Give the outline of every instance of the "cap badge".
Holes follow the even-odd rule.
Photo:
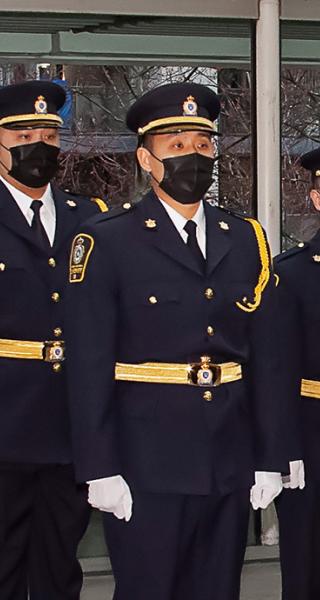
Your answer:
[[[230,229],[228,224],[226,222],[222,221],[220,221],[219,224],[220,228],[225,231],[228,231]]]
[[[69,207],[74,208],[77,206],[76,202],[73,200],[67,200],[66,203]]]
[[[320,255],[313,255],[313,257],[312,257],[314,261],[314,262],[319,263],[320,263]]]
[[[146,220],[145,223],[146,228],[151,229],[155,229],[157,226],[156,220],[150,218]]]
[[[44,97],[45,96],[39,96],[35,102],[35,104],[34,106],[36,114],[47,114],[47,103]]]
[[[188,96],[186,100],[184,101],[183,106],[183,116],[197,116],[198,106],[193,96]]]

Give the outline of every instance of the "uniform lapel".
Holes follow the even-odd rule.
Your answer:
[[[319,272],[320,266],[320,229],[314,236],[310,241],[305,243],[305,247],[308,254],[308,262],[310,266],[309,272],[313,280],[312,284],[314,288],[317,287],[320,281],[319,277],[317,276]]]
[[[71,239],[76,230],[81,218],[79,209],[76,200],[63,191],[58,189],[56,186],[52,186],[53,195],[56,211],[56,229],[53,249],[57,250],[69,237],[71,245]]]
[[[205,202],[204,202],[206,221],[206,271],[208,276],[212,273],[228,253],[231,248],[231,239],[232,233],[231,228],[228,222],[228,215],[221,215],[221,211]]]
[[[150,192],[137,206],[138,209],[137,214],[142,227],[145,232],[145,236],[148,241],[161,252],[171,257],[174,261],[178,262],[187,268],[194,271],[203,276],[200,268],[188,247],[184,242],[169,216],[154,192]]]
[[[17,235],[27,240],[31,244],[35,245],[40,251],[45,252],[35,236],[25,217],[6,186],[0,181],[0,220],[2,224],[11,230]]]
[[[314,264],[320,264],[320,231],[319,229],[313,238],[312,238],[308,244],[308,249],[310,256],[311,259]]]

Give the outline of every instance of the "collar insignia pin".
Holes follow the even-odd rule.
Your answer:
[[[72,200],[67,200],[66,203],[69,207],[74,208],[77,206],[76,202]]]
[[[150,218],[145,221],[146,228],[147,227],[149,229],[155,229],[157,226],[156,220]]]
[[[313,257],[312,257],[314,261],[314,262],[319,263],[320,263],[320,255],[313,255]]]
[[[228,224],[226,222],[222,221],[220,221],[219,224],[220,228],[225,231],[228,231],[230,229]]]

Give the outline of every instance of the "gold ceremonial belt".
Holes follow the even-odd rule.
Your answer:
[[[48,362],[62,362],[65,358],[65,345],[63,341],[45,341],[43,342],[1,339],[0,340],[0,358],[32,359],[41,360]]]
[[[301,395],[303,396],[320,399],[320,381],[302,379],[301,384]]]
[[[210,357],[201,357],[201,362],[188,364],[174,363],[158,363],[150,362],[139,364],[116,363],[115,372],[115,380],[124,381],[155,383],[182,384],[216,387],[222,384],[233,382],[242,379],[242,368],[240,364],[231,362],[228,363],[216,364],[211,363]]]

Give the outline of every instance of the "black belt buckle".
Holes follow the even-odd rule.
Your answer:
[[[190,365],[189,378],[190,383],[193,385],[209,387],[218,387],[221,383],[221,366],[216,365],[210,362],[212,357],[204,356],[200,358],[201,362]]]
[[[62,341],[45,341],[43,351],[43,359],[47,362],[52,363],[59,362],[63,362],[65,359],[65,343]]]

